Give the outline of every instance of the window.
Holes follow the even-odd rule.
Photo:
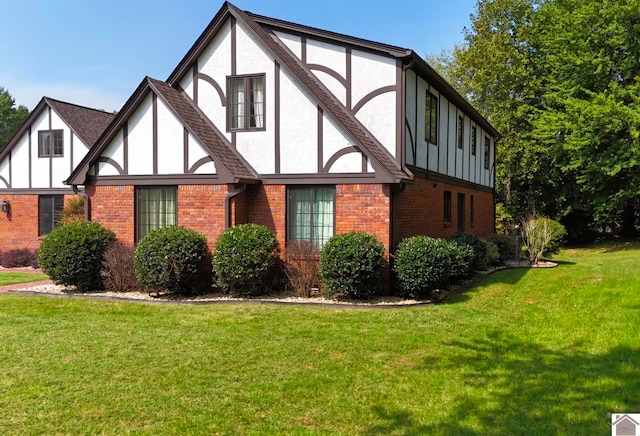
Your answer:
[[[177,224],[177,187],[138,187],[136,190],[136,240],[139,241],[151,231],[160,227]]]
[[[457,136],[457,140],[458,148],[462,149],[463,147],[464,127],[464,119],[463,115],[458,117]]]
[[[301,240],[314,242],[319,249],[325,244],[330,237],[334,235],[334,217],[335,187],[289,187],[288,192],[287,216],[288,222],[288,240],[291,241]]]
[[[484,151],[484,168],[489,170],[490,166],[490,138],[487,136],[485,136]]]
[[[264,112],[265,108],[264,89],[265,75],[259,75],[257,76],[252,76],[232,77],[228,78],[228,122],[229,130],[261,130],[265,128]]]
[[[470,195],[470,223],[473,224],[474,224],[474,195]]]
[[[38,131],[38,157],[62,157],[64,148],[63,143],[63,130],[51,130],[47,131]]]
[[[39,235],[42,236],[49,234],[57,224],[61,212],[64,206],[64,195],[44,195],[39,197]]]
[[[450,191],[444,191],[444,223],[447,224],[451,223],[452,213],[452,206],[451,202],[452,200],[452,196]]]
[[[432,92],[427,91],[426,95],[425,112],[425,140],[437,146],[437,119],[438,97],[431,93]]]
[[[476,132],[477,134],[476,128],[477,127],[473,126],[471,128],[471,153],[474,157],[476,155],[477,141],[477,137]]]

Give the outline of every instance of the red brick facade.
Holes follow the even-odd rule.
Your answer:
[[[39,236],[39,195],[35,194],[4,194],[0,197],[0,201],[7,200],[10,205],[10,211],[8,214],[4,213],[0,213],[0,251],[4,252],[13,249],[27,248],[32,249],[38,249],[42,240],[43,236]],[[63,196],[65,205],[70,201],[78,197],[73,194]]]

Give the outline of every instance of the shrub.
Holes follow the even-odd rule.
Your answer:
[[[462,279],[470,277],[473,271],[472,265],[473,265],[475,254],[472,247],[467,244],[462,244],[455,241],[447,241],[447,248],[449,251],[449,257],[450,269],[448,277],[448,281],[452,282],[456,282]]]
[[[84,199],[81,197],[77,197],[67,203],[60,212],[56,222],[60,225],[67,225],[76,222],[84,220]]]
[[[400,295],[413,298],[425,298],[430,296],[432,291],[439,287],[446,285],[451,275],[451,264],[452,254],[451,245],[448,241],[420,235],[405,239],[400,242],[394,255],[394,261],[393,270],[395,274],[397,285],[397,290]]]
[[[559,252],[563,239],[566,234],[564,226],[556,221],[546,218],[538,218],[531,216],[523,222],[521,231],[522,235],[523,244],[531,262],[537,264],[542,256],[549,256]]]
[[[459,232],[450,239],[460,244],[467,244],[474,250],[474,260],[472,266],[472,270],[486,270],[488,266],[487,257],[487,246],[482,239],[474,235]]]
[[[149,291],[191,294],[210,290],[212,285],[211,260],[205,236],[193,230],[174,225],[154,229],[138,243],[134,253],[134,266],[137,279],[142,286]]]
[[[12,249],[4,253],[0,262],[0,266],[7,268],[34,267],[38,268],[38,255],[37,251],[25,248],[21,249]]]
[[[320,258],[320,273],[323,284],[323,293],[330,296],[340,293],[347,298],[360,299],[368,298],[380,290],[382,286],[382,270],[385,265],[383,245],[373,236],[362,232],[351,232],[331,237],[325,244],[321,251]]]
[[[102,285],[100,272],[102,264],[102,256],[107,247],[116,239],[112,231],[103,227],[99,223],[82,221],[67,225],[55,227],[43,240],[38,255],[39,263],[43,271],[56,283],[75,286],[80,292],[96,289],[100,289]]]
[[[487,248],[487,254],[486,256],[487,264],[491,266],[496,266],[500,264],[500,254],[497,246],[493,241],[483,240]]]
[[[103,257],[101,274],[104,288],[109,291],[118,292],[124,292],[139,291],[142,289],[136,277],[134,265],[134,248],[120,241],[114,241],[105,251]]]
[[[516,260],[516,241],[513,237],[501,234],[493,234],[485,237],[485,240],[494,244],[495,244],[498,250],[499,256],[498,263],[503,264],[511,260]]]
[[[300,241],[291,241],[286,248],[286,260],[284,264],[284,271],[287,277],[289,284],[292,288],[297,296],[304,297],[309,297],[313,288],[319,288],[321,281],[319,271],[319,254],[317,244],[311,241]]]
[[[228,293],[239,296],[255,296],[263,293],[271,287],[274,278],[278,249],[278,243],[273,232],[264,226],[255,224],[241,224],[228,229],[218,238],[215,246],[213,258],[213,268],[218,286]]]

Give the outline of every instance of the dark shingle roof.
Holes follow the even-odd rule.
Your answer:
[[[200,141],[211,152],[218,169],[221,164],[233,179],[233,182],[256,180],[257,176],[248,164],[231,145],[227,139],[211,124],[207,122],[195,107],[181,93],[164,82],[155,79],[147,78],[152,88],[166,103],[174,112],[183,123]]]
[[[60,116],[83,142],[87,147],[91,148],[95,143],[99,137],[114,118],[114,114],[98,110],[80,106],[45,97],[47,102]]]

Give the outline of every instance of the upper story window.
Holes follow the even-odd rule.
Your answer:
[[[464,128],[464,117],[460,115],[459,117],[458,115],[457,137],[457,144],[458,148],[462,149],[463,148]]]
[[[490,138],[487,136],[485,136],[484,151],[484,168],[489,170],[490,166]]]
[[[228,78],[228,107],[227,105],[228,126],[229,130],[263,130],[265,126],[265,74],[260,75],[248,76],[236,76]]]
[[[437,119],[438,97],[431,93],[432,92],[426,91],[425,114],[425,140],[433,144],[437,144]]]
[[[63,131],[61,130],[38,131],[38,157],[59,157],[63,156],[64,145],[63,144]]]
[[[477,130],[475,126],[471,126],[471,153],[474,157],[476,155],[477,141]]]

